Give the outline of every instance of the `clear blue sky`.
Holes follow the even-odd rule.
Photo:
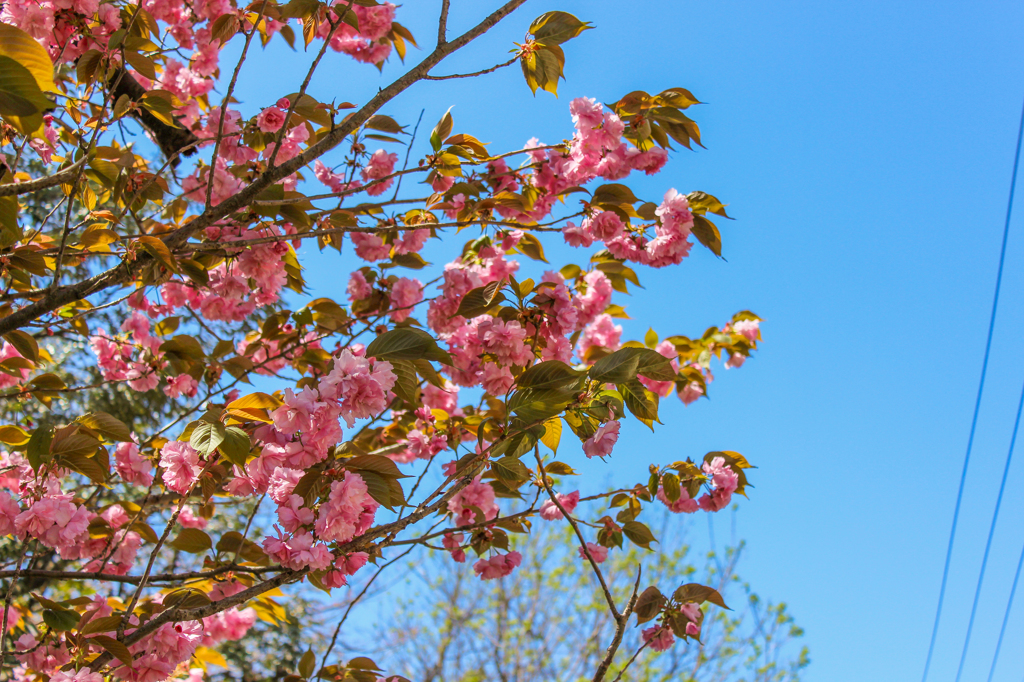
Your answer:
[[[661,332],[695,334],[747,307],[765,318],[763,351],[739,371],[718,371],[711,398],[685,409],[674,400],[663,403],[664,426],[654,435],[631,424],[612,460],[615,475],[642,480],[650,451],[667,461],[716,449],[737,449],[758,465],[749,501],[742,501],[737,530],[750,546],[742,571],[759,593],[788,602],[811,647],[810,681],[917,680],[923,666],[983,351],[1024,80],[1024,6],[1009,2],[595,2],[534,0],[438,73],[483,68],[504,60],[533,17],[553,8],[570,11],[598,26],[566,46],[568,64],[558,100],[544,92],[532,98],[516,67],[474,81],[418,84],[383,112],[411,125],[424,107],[426,132],[453,102],[456,128],[506,150],[533,136],[555,142],[571,135],[568,101],[583,94],[608,102],[633,89],[687,88],[708,104],[693,109],[708,150],[675,152],[666,171],[638,186],[655,201],[668,188],[709,191],[728,203],[736,221],[722,226],[726,263],[697,248],[681,268],[640,272],[647,289],[624,301],[634,319],[626,335],[639,339],[653,319]],[[1013,223],[991,365],[931,681],[953,680],[1024,370],[1024,214]],[[963,680],[985,680],[1024,530],[1024,460],[1014,463]],[[275,50],[242,76],[238,97],[251,112],[294,89],[312,55]],[[319,73],[310,92],[319,98],[362,102],[403,70],[397,61],[379,73],[338,58],[343,70]],[[995,680],[1020,680],[1024,672],[1024,594],[1019,594]],[[349,253],[314,263],[307,275],[314,293],[343,297],[345,278],[356,263]],[[399,19],[430,47],[438,3],[416,0],[400,10]],[[466,28],[497,2],[453,0],[453,32]]]

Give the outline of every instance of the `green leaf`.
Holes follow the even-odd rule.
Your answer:
[[[43,611],[43,620],[50,629],[57,632],[61,632],[73,630],[78,624],[80,617],[78,613],[72,610],[54,610],[48,609]]]
[[[473,289],[466,293],[459,305],[456,315],[470,318],[485,314],[491,309],[506,300],[504,295],[500,290],[505,281],[491,282],[485,286]]]
[[[635,544],[646,549],[650,549],[650,542],[656,542],[656,539],[648,527],[642,523],[635,521],[629,521],[623,524],[622,529],[627,538]]]
[[[618,383],[635,379],[638,374],[654,380],[663,381],[671,381],[676,379],[676,373],[672,368],[670,360],[659,353],[649,348],[637,347],[625,347],[595,362],[589,372],[590,378],[594,380],[606,383]]]
[[[31,72],[12,58],[0,55],[0,116],[4,117],[25,136],[34,136],[41,127],[43,112],[54,107],[54,103],[43,94]]]
[[[93,618],[79,631],[83,634],[90,634],[115,631],[123,619],[123,615],[114,615],[103,617]]]
[[[451,365],[452,361],[450,355],[438,346],[434,338],[424,331],[413,327],[402,327],[388,331],[374,339],[366,349],[366,356],[390,361],[391,359],[410,360],[427,359]]]
[[[636,379],[639,359],[638,349],[627,347],[614,352],[598,360],[589,370],[589,375],[591,379],[605,383],[617,383]]]
[[[561,419],[556,417],[548,420],[544,423],[544,433],[540,441],[554,453],[557,454],[557,449],[561,439],[562,428]]]
[[[166,244],[161,239],[151,236],[145,235],[138,238],[138,241],[147,252],[162,265],[172,272],[178,273],[179,269]]]
[[[110,440],[114,441],[125,442],[131,441],[131,432],[128,426],[118,419],[105,412],[93,412],[78,418],[76,422],[94,430]]]
[[[236,426],[230,426],[225,429],[223,442],[218,445],[220,451],[228,461],[241,467],[245,465],[251,449],[251,443],[249,435],[243,430]]]
[[[725,210],[725,205],[712,195],[699,191],[694,191],[687,195],[688,202],[693,213],[699,215],[710,212],[723,217],[731,219],[727,214]]]
[[[47,51],[28,33],[12,25],[0,23],[0,54],[16,62],[23,68],[29,71],[41,91],[58,92],[53,77],[54,67]]]
[[[206,552],[212,548],[213,544],[210,536],[203,531],[196,528],[182,528],[178,535],[167,544],[175,549],[193,554],[201,554]]]
[[[406,478],[410,476],[401,473],[394,461],[387,457],[382,455],[356,455],[356,456],[343,460],[343,466],[356,472],[367,471],[373,472],[387,478]]]
[[[666,358],[656,351],[644,348],[645,349],[636,349],[638,358],[637,373],[650,379],[658,381],[674,381],[677,377],[677,373],[672,367],[670,359]]]
[[[508,402],[508,410],[514,413],[525,422],[541,421],[558,414],[576,398],[576,391],[563,388],[544,388],[538,389],[526,388],[514,392]]]
[[[658,420],[658,396],[644,387],[635,377],[633,380],[616,384],[619,391],[623,397],[624,404],[630,412],[639,419],[646,422],[653,422]]]
[[[569,411],[562,416],[573,432],[581,441],[585,441],[596,433],[599,423],[590,416],[574,411]]]
[[[189,445],[202,455],[208,456],[224,442],[227,436],[226,429],[223,424],[219,422],[211,423],[202,421],[193,430],[189,439]]]
[[[634,612],[637,616],[638,624],[641,624],[651,620],[658,615],[666,600],[658,588],[654,586],[650,586],[641,593],[634,607]]]
[[[96,643],[110,653],[127,666],[131,666],[133,661],[133,657],[126,645],[112,637],[104,635],[97,635],[97,636],[89,638],[89,642]]]
[[[693,215],[693,223],[692,231],[696,238],[706,247],[713,252],[716,256],[721,257],[722,242],[720,234],[716,226],[709,220],[699,215]]]
[[[518,487],[530,478],[530,471],[519,459],[514,456],[508,456],[491,460],[491,467],[498,479],[513,487]]]
[[[37,342],[31,335],[21,330],[13,330],[3,335],[4,339],[11,343],[21,356],[33,363],[38,363],[40,356]]]
[[[315,665],[316,661],[315,656],[311,649],[308,649],[302,656],[299,662],[298,669],[301,676],[308,679],[313,673],[315,669]]]
[[[544,14],[534,20],[529,29],[529,33],[533,35],[535,40],[546,45],[558,45],[579,35],[586,30],[594,27],[590,22],[583,22],[571,14],[561,11],[552,11]]]
[[[520,457],[534,447],[543,430],[543,426],[537,425],[530,428],[514,433],[506,439],[496,444],[492,449],[490,453],[491,457],[495,458],[501,455],[505,455],[509,457]]]
[[[97,458],[93,457],[88,457],[82,454],[75,453],[60,455],[58,462],[60,466],[71,469],[86,476],[93,482],[97,484],[104,484],[109,473],[109,462],[105,466],[99,462]]]
[[[28,442],[26,456],[30,465],[37,472],[42,465],[50,461],[52,457],[50,449],[53,438],[53,431],[52,427],[45,425],[41,425],[34,430]]]
[[[449,108],[433,130],[430,136],[430,143],[435,153],[441,150],[444,140],[450,136],[453,129],[453,119],[450,112],[452,107]]]
[[[0,198],[0,248],[4,249],[13,245],[22,239],[24,235],[19,223],[18,218],[20,210],[20,205],[15,196],[5,196]]]
[[[416,373],[416,367],[411,360],[397,359],[390,359],[396,379],[393,389],[396,395],[411,404],[415,404],[417,399],[416,394],[418,383],[418,379]]]
[[[599,186],[594,192],[590,203],[595,205],[618,206],[625,204],[632,205],[639,201],[639,200],[628,186],[616,183],[612,183]]]
[[[553,461],[544,466],[544,470],[546,473],[550,473],[558,475],[578,475],[568,464],[558,461]]]
[[[694,603],[701,604],[708,601],[725,609],[730,610],[725,603],[720,593],[713,588],[695,583],[681,585],[673,594],[673,598],[680,603]]]
[[[383,476],[368,470],[362,470],[357,472],[367,485],[368,494],[376,501],[389,510],[394,511],[390,487],[387,481]]]
[[[557,360],[549,360],[534,365],[525,370],[516,380],[516,384],[521,388],[532,388],[536,389],[547,388],[580,388],[586,377],[586,372],[578,372],[565,363]]]
[[[163,604],[166,608],[175,608],[188,609],[202,607],[213,602],[206,593],[198,589],[194,588],[184,587],[173,591],[164,597]]]
[[[520,61],[524,76],[532,92],[536,94],[537,89],[546,90],[557,96],[557,84],[559,79],[563,77],[563,70],[565,59],[563,51],[556,45],[539,45],[532,51],[524,53]]]
[[[680,480],[678,476],[672,473],[665,473],[661,480],[661,485],[664,491],[666,498],[671,502],[675,502],[681,497],[681,489]]]

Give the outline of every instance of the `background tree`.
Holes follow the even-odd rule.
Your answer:
[[[572,546],[571,528],[541,522],[521,544],[524,561],[517,572],[501,581],[479,582],[437,553],[409,565],[413,581],[398,609],[389,597],[378,604],[377,651],[388,653],[397,670],[412,680],[459,682],[586,679],[604,654],[604,645],[615,625],[601,597],[593,591],[593,576]],[[682,578],[713,586],[735,607],[733,612],[710,606],[704,620],[701,646],[673,647],[660,656],[640,650],[644,643],[637,628],[626,636],[612,667],[617,672],[634,654],[642,658],[624,678],[638,681],[673,680],[717,681],[734,680],[795,682],[809,661],[807,650],[795,644],[803,634],[782,603],[765,602],[735,573],[743,551],[742,542],[719,553],[709,552],[695,566],[691,547],[685,543],[688,528],[680,518],[665,512],[655,526],[662,548],[653,560],[643,562],[646,582],[665,584]],[[627,598],[644,550],[635,547],[609,557],[604,574],[619,599]]]

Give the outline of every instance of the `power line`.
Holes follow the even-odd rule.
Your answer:
[[[955,682],[960,681],[969,645],[970,639],[988,559],[1009,471],[1011,464],[1015,443],[1018,433],[1022,411],[1024,411],[1024,386],[1022,391],[1003,474],[990,529],[986,544],[967,629],[964,644]]]
[[[992,680],[996,666],[1007,624],[1013,600],[1024,561],[1024,546],[1022,550],[1009,596],[1000,632],[998,637],[992,664],[988,678],[988,682]]]
[[[962,500],[965,481],[976,429],[991,347],[1006,252],[1017,174],[1019,166],[1022,138],[1024,138],[1024,104],[1022,104],[1021,116],[1012,175],[995,288],[981,374],[965,457],[961,475],[944,565],[939,598],[923,675],[922,682],[926,682],[938,631],[957,524]]]

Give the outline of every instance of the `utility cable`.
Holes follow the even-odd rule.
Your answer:
[[[988,682],[992,680],[996,666],[1007,624],[1011,608],[1024,561],[1024,546],[1022,550],[1008,599],[1007,605],[997,642],[990,671],[988,678]]]
[[[960,480],[944,565],[939,597],[934,623],[923,675],[922,682],[926,682],[936,640],[948,577],[953,546],[973,442],[976,430],[991,347],[1006,252],[1016,181],[1019,165],[1022,139],[1024,135],[1024,103],[1022,109],[1005,222],[994,294],[981,374],[965,457]]]
[[[1024,410],[1024,386],[1022,391],[1003,474],[987,540],[966,633],[964,645],[956,677],[956,682],[960,681],[969,645],[971,634],[979,600],[992,542],[999,514],[1006,483],[1021,419],[1021,415]]]

